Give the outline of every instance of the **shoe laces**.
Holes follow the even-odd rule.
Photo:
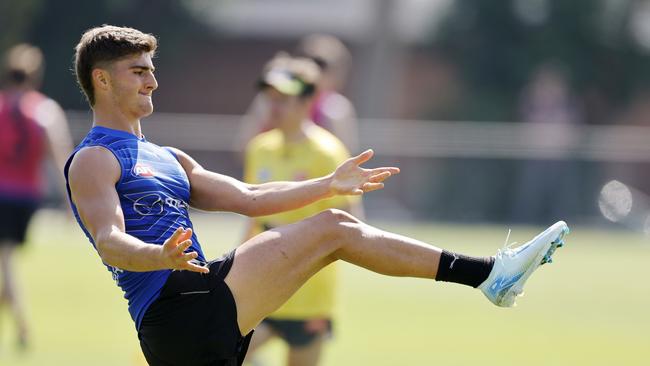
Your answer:
[[[508,243],[509,238],[511,233],[511,229],[508,229],[508,232],[504,241],[504,243],[502,249],[498,249],[497,251],[497,255],[501,254],[502,255],[506,255],[510,257],[512,257],[517,253],[516,249],[511,248],[518,243],[516,241],[509,244]]]

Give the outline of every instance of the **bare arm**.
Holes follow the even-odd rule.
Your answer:
[[[207,273],[208,269],[189,262],[198,256],[197,252],[183,253],[191,244],[191,231],[179,228],[161,245],[145,243],[135,237],[125,233],[124,219],[115,185],[120,176],[120,166],[112,153],[101,147],[89,147],[81,150],[76,154],[71,163],[68,174],[71,197],[76,206],[82,221],[94,240],[98,253],[106,264],[129,271],[149,271],[165,269],[182,269]]]
[[[383,181],[390,176],[399,172],[398,168],[390,167],[367,169],[361,168],[359,165],[369,160],[373,154],[371,149],[355,157],[348,159],[331,174],[323,177],[299,182],[272,182],[260,184],[247,184],[233,178],[206,170],[188,155],[179,150],[175,150],[178,158],[189,178],[191,189],[191,205],[199,209],[214,211],[218,210],[235,212],[253,217],[267,215],[286,211],[302,207],[315,201],[337,195],[360,195],[367,192],[383,188]]]
[[[252,138],[262,131],[265,123],[264,121],[268,118],[268,111],[269,107],[267,102],[258,93],[253,100],[251,104],[241,120],[238,133],[234,141],[235,150],[243,154],[242,148],[248,144]]]
[[[268,228],[262,228],[262,224],[254,218],[247,218],[244,226],[243,235],[241,242],[242,243],[250,239],[261,232]],[[363,219],[363,208],[359,202],[355,202],[354,204],[340,206],[338,207],[330,207],[332,208],[336,208],[350,213],[359,219]]]
[[[72,141],[66,117],[64,112],[54,100],[48,99],[40,104],[36,112],[36,119],[39,124],[44,130],[49,151],[56,165],[57,171],[62,172],[67,158],[72,153]],[[57,182],[63,198],[67,195],[65,188],[65,183],[63,179],[63,175],[59,174],[60,180]]]

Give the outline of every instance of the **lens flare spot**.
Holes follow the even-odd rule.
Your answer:
[[[616,180],[612,180],[605,184],[600,191],[599,200],[599,209],[605,218],[613,222],[618,222],[628,216],[632,209],[633,203],[633,198],[632,193],[628,186]]]

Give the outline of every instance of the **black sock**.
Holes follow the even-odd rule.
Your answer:
[[[493,267],[495,261],[494,257],[471,257],[443,250],[441,255],[440,262],[435,280],[440,281],[451,282],[463,284],[476,288],[487,279]]]

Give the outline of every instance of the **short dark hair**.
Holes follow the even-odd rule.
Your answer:
[[[44,64],[42,51],[38,47],[24,43],[13,46],[7,53],[5,59],[6,75],[8,82],[12,84],[21,85],[26,83],[37,84],[42,77]]]
[[[151,34],[146,34],[138,30],[127,27],[120,27],[108,25],[104,25],[87,30],[84,34],[75,48],[74,68],[77,81],[80,87],[84,93],[91,107],[95,105],[95,97],[92,82],[92,70],[102,63],[113,62],[128,56],[144,52],[149,53],[155,52],[157,45],[157,39]]]

